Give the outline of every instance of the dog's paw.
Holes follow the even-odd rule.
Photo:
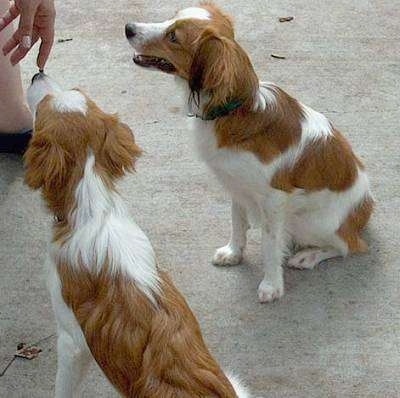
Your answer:
[[[262,280],[258,288],[258,296],[260,303],[264,303],[273,301],[282,297],[284,292],[283,282],[279,283],[275,286],[269,281],[264,279],[265,280]]]
[[[289,259],[287,265],[292,268],[300,269],[304,270],[305,269],[313,269],[321,260],[321,256],[322,250],[316,249],[307,249],[300,251],[293,256]]]
[[[213,258],[212,262],[214,265],[223,266],[228,266],[235,265],[239,264],[242,260],[242,251],[243,250],[234,248],[229,244],[216,250],[215,254]]]

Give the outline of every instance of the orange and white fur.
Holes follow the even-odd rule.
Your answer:
[[[209,2],[177,12],[174,18],[161,23],[130,23],[126,25],[126,35],[135,52],[133,60],[137,65],[166,72],[175,75],[195,116],[192,121],[197,151],[232,197],[232,233],[229,243],[216,251],[213,263],[219,265],[232,265],[241,262],[246,242],[246,233],[250,222],[258,224],[262,231],[262,250],[265,275],[258,288],[258,298],[263,303],[282,297],[284,286],[282,266],[291,241],[303,248],[287,260],[290,267],[309,270],[322,261],[339,256],[367,251],[367,246],[359,234],[367,223],[373,209],[373,202],[367,176],[363,165],[353,152],[348,142],[326,117],[293,98],[273,83],[259,81],[247,54],[235,40],[231,19]]]
[[[44,200],[55,217],[49,267],[49,288],[58,325],[58,366],[56,382],[56,398],[67,398],[77,395],[81,381],[89,364],[93,358],[120,394],[127,397],[155,398],[232,397],[251,397],[237,380],[224,374],[205,346],[198,323],[185,301],[166,274],[157,267],[156,258],[149,240],[143,232],[130,218],[123,201],[115,188],[116,181],[133,168],[140,151],[128,126],[120,122],[116,116],[104,113],[82,92],[75,89],[65,91],[45,75],[37,74],[27,94],[31,108],[36,116],[34,135],[25,156],[27,184],[34,189],[41,189]]]

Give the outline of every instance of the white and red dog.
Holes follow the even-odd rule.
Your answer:
[[[49,285],[58,327],[58,367],[56,385],[56,398],[74,398],[90,361],[93,357],[115,388],[125,397],[148,398],[238,397],[245,398],[250,396],[237,380],[224,374],[205,346],[198,323],[185,301],[165,273],[159,270],[151,244],[140,228],[131,220],[123,202],[115,187],[117,180],[134,167],[134,163],[141,151],[135,143],[132,131],[115,116],[104,113],[88,97],[78,90],[63,90],[43,74],[37,74],[27,94],[31,108],[36,115],[34,135],[25,156],[27,184],[34,189],[40,189],[48,207],[55,217],[49,273]]]
[[[232,196],[232,235],[229,243],[216,251],[213,262],[220,265],[237,264],[242,260],[249,220],[258,222],[262,230],[262,247],[265,275],[258,289],[259,301],[266,302],[281,297],[284,291],[282,264],[290,241],[304,248],[288,260],[289,266],[309,270],[325,259],[367,251],[367,246],[360,235],[374,208],[368,180],[363,165],[353,152],[348,142],[326,117],[294,99],[275,84],[260,82],[246,53],[234,39],[234,31],[231,19],[209,2],[179,11],[172,19],[159,23],[131,23],[126,25],[126,35],[135,52],[133,60],[136,64],[176,75],[179,81],[184,82],[188,100],[196,117],[193,122],[197,145],[200,155]]]

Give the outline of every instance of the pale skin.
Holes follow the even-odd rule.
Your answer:
[[[43,69],[49,56],[54,38],[54,27],[55,13],[53,0],[17,0],[13,2],[6,0],[0,0],[0,90],[1,94],[0,99],[0,141],[2,133],[16,133],[32,126],[32,117],[24,99],[20,73],[18,64],[25,56],[36,42],[41,41],[37,61],[38,68]],[[20,15],[19,23],[16,30],[13,29],[13,21]]]

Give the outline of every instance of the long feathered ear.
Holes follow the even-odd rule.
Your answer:
[[[129,126],[123,123],[119,122],[117,118],[113,117],[105,121],[105,128],[106,128],[104,140],[99,155],[99,161],[102,167],[111,174],[115,178],[120,178],[127,172],[134,171],[135,167],[135,162],[142,152],[139,146],[135,142],[134,135]]]
[[[229,38],[220,36],[211,29],[207,29],[201,36],[198,42],[196,51],[192,63],[189,76],[189,85],[192,93],[199,95],[201,90],[205,90],[212,97],[211,102],[215,105],[220,105],[225,103],[232,99],[240,99],[244,100],[253,96],[255,90],[258,85],[258,80],[250,61],[247,55],[241,47],[233,40]]]
[[[72,161],[72,157],[47,133],[37,132],[33,136],[24,157],[25,161],[25,181],[32,189],[49,188],[56,190],[63,187],[68,170],[68,164]]]
[[[197,93],[201,90],[210,90],[214,89],[223,83],[230,80],[229,75],[231,72],[229,65],[231,56],[230,55],[227,41],[228,40],[217,36],[217,34],[211,30],[206,30],[199,39],[191,67],[190,71],[189,84],[191,91]]]

